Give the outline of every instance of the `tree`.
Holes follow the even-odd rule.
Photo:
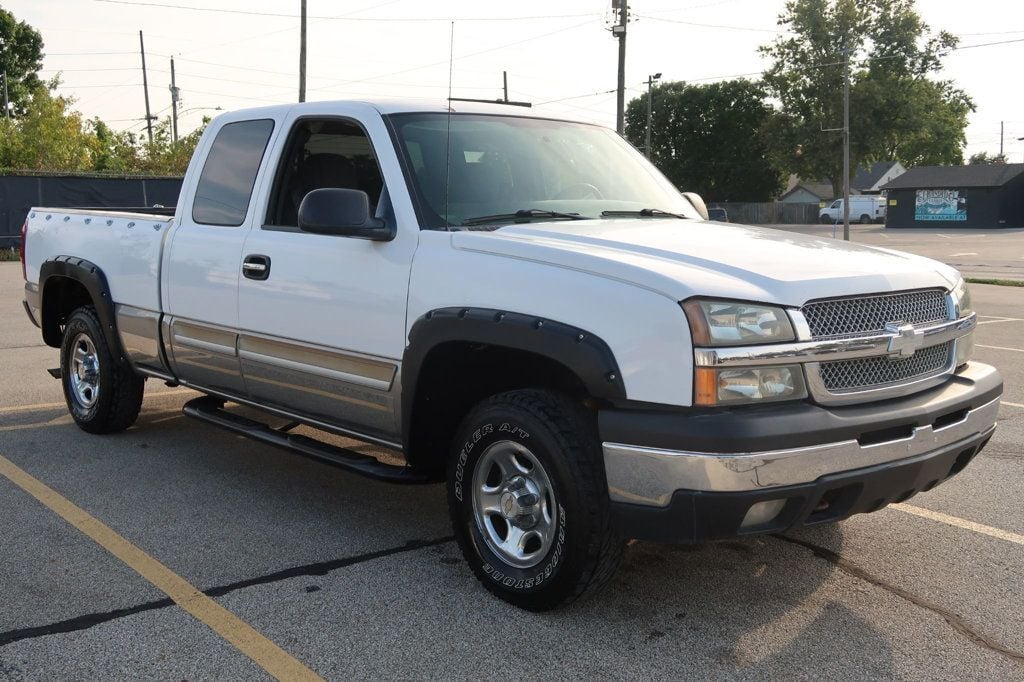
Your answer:
[[[774,114],[773,109],[764,102],[764,93],[758,84],[745,80],[733,80],[706,85],[694,85],[683,82],[668,82],[657,85],[653,92],[651,161],[680,189],[698,192],[708,201],[766,201],[774,199],[783,187],[783,174],[773,161],[765,137],[765,131]],[[625,135],[636,147],[642,147],[645,141],[647,121],[647,94],[632,100],[628,105],[625,118]]]
[[[1005,164],[1009,162],[1005,154],[993,154],[991,155],[986,152],[978,152],[971,156],[968,162],[971,165],[976,165]]]
[[[906,165],[962,163],[967,116],[974,108],[971,99],[951,82],[929,78],[941,69],[943,55],[957,44],[957,37],[943,31],[928,39],[929,28],[915,11],[914,0],[789,0],[778,22],[789,34],[761,48],[762,53],[775,61],[763,77],[768,93],[782,109],[773,136],[775,152],[788,169],[805,178],[831,177],[836,194],[841,193],[842,161],[842,135],[822,130],[843,125],[843,93],[844,49],[848,52],[851,66],[851,169],[876,161],[896,160]]]
[[[42,85],[38,75],[42,67],[42,56],[43,42],[40,33],[24,22],[20,22],[10,13],[0,8],[0,74],[5,73],[8,80],[8,95],[11,106],[11,115],[21,116],[27,107],[28,98]]]
[[[92,170],[96,139],[78,112],[69,110],[71,99],[52,95],[46,85],[40,84],[30,93],[21,116],[13,119],[0,121],[0,167],[25,170],[65,171]]]

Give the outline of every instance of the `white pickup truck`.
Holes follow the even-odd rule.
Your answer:
[[[69,410],[84,431],[107,434],[133,425],[148,377],[205,393],[184,407],[189,416],[379,479],[410,483],[446,481],[452,524],[466,560],[487,589],[513,604],[536,611],[556,607],[601,584],[615,571],[626,538],[691,543],[834,521],[927,491],[962,470],[992,437],[1003,382],[994,368],[970,360],[975,317],[963,278],[951,267],[917,256],[772,230],[708,222],[701,198],[681,193],[619,136],[603,127],[544,117],[526,108],[454,102],[307,102],[224,114],[212,122],[195,150],[174,216],[33,208],[24,229],[25,307],[47,344],[60,349],[60,375]],[[225,403],[258,407],[267,414],[394,449],[407,464],[399,466],[244,417]]]

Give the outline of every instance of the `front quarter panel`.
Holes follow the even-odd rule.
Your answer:
[[[692,399],[692,348],[686,319],[677,301],[664,295],[636,285],[568,268],[509,257],[456,249],[451,244],[451,232],[422,231],[412,270],[406,331],[407,338],[413,324],[429,311],[453,307],[486,308],[535,316],[580,328],[600,337],[612,351],[622,376],[627,400],[689,407]]]

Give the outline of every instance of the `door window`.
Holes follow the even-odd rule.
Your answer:
[[[240,226],[244,221],[261,161],[274,125],[273,120],[263,119],[226,124],[222,127],[211,146],[198,183],[193,204],[192,215],[194,222],[201,224],[227,226]]]
[[[336,119],[320,120],[307,119],[296,122],[279,165],[266,218],[266,227],[297,227],[298,210],[302,200],[310,191],[323,188],[340,188],[361,190],[368,195],[371,213],[375,213],[383,187],[383,179],[370,141],[363,129],[354,122]]]

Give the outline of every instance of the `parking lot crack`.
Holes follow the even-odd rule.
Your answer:
[[[956,631],[976,645],[1001,655],[1017,663],[1024,663],[1024,654],[1009,649],[990,637],[978,631],[959,615],[945,608],[875,576],[831,550],[807,541],[778,534],[773,534],[774,538],[809,549],[817,557],[827,561],[846,574],[874,585],[941,617]]]
[[[381,558],[447,543],[454,539],[450,536],[426,540],[411,540],[402,545],[337,559],[292,567],[260,576],[202,590],[207,597],[216,598],[245,588],[273,583],[297,577],[325,575],[332,571]],[[144,612],[171,607],[175,604],[169,597],[109,611],[92,613],[43,625],[10,630],[0,633],[0,647],[23,640],[84,630],[102,624]]]

